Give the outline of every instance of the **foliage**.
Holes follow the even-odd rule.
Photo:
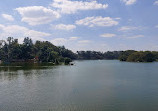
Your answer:
[[[58,47],[47,41],[36,41],[34,44],[33,41],[28,37],[24,38],[23,44],[19,44],[18,41],[18,39],[14,39],[13,37],[9,37],[8,36],[7,41],[1,40],[0,43],[0,60],[1,60],[5,62],[45,62],[51,62],[55,64],[60,64],[61,62],[65,62],[65,64],[69,64],[72,60],[80,59],[78,60],[92,60],[105,59],[109,60],[118,59],[121,61],[136,62],[152,62],[157,60],[158,62],[158,52],[154,51],[153,52],[149,51],[136,51],[132,50],[122,51],[110,51],[106,52],[94,51],[77,51],[77,53],[72,52],[71,50],[67,49],[63,46]]]
[[[90,51],[77,51],[78,57],[78,59],[89,60],[105,59],[110,60],[114,59],[118,59],[120,52],[121,51],[110,51],[103,53],[104,52]]]
[[[0,60],[4,61],[5,62],[30,62],[28,61],[35,62],[33,61],[40,62],[52,62],[56,64],[58,64],[65,61],[65,57],[67,60],[69,57],[70,61],[72,59],[76,59],[77,57],[77,55],[71,51],[67,49],[64,48],[66,47],[58,47],[47,41],[36,41],[34,44],[33,41],[28,37],[24,38],[23,44],[19,44],[18,41],[18,39],[14,39],[13,37],[8,37],[7,41],[0,41]]]
[[[77,51],[78,57],[78,59],[87,60],[91,60],[104,59],[108,60],[119,59],[121,61],[136,62],[152,62],[157,60],[158,62],[158,52],[154,51],[153,52],[149,51],[138,51],[132,50],[129,50],[125,51],[110,51],[103,53],[104,52],[88,51]]]
[[[71,58],[73,60],[77,59],[77,54],[73,53],[72,51],[67,49],[63,46],[59,47],[57,48],[59,48],[59,52],[62,56],[63,57]]]
[[[128,51],[123,51],[120,53],[119,60],[122,61],[127,61],[128,56],[137,51],[131,50],[126,50]]]
[[[158,55],[154,55],[153,52],[147,51],[135,51],[131,53],[129,53],[127,52],[129,51],[126,52],[125,50],[124,54],[123,52],[120,58],[118,58],[122,61],[135,62],[151,62],[156,61],[156,56]],[[129,55],[124,55],[128,53],[129,54]],[[125,56],[125,60],[124,58]]]
[[[73,61],[69,58],[65,58],[65,64],[67,65],[71,62]]]

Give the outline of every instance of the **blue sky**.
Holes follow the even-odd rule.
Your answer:
[[[0,2],[0,39],[5,39],[9,36],[13,36],[14,38],[18,38],[20,43],[22,43],[24,37],[28,36],[34,40],[40,40],[49,41],[56,45],[64,45],[68,48],[74,51],[81,50],[89,50],[106,51],[134,49],[135,50],[154,50],[158,51],[158,12],[158,0],[94,0],[4,0]]]

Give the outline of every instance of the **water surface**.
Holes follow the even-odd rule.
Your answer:
[[[66,66],[62,65],[58,66],[42,65],[33,65],[35,66],[28,65],[22,66],[18,65],[14,65],[9,67],[0,66],[0,111],[158,111],[158,62],[150,63],[136,63],[120,62],[116,60],[94,60],[92,61],[75,61],[75,66]]]

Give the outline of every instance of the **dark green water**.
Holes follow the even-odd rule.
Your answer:
[[[97,60],[95,61],[75,61],[75,66],[60,66],[38,65],[33,66],[29,65],[22,67],[18,66],[4,67],[0,67],[0,111],[158,111],[158,63],[131,63],[107,60],[101,61]]]

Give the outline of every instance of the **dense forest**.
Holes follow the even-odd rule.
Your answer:
[[[58,47],[47,41],[36,41],[35,43],[29,38],[28,37],[24,38],[23,44],[19,44],[18,41],[18,39],[14,39],[13,37],[9,37],[8,36],[7,41],[1,40],[0,45],[0,60],[7,63],[14,62],[53,62],[54,64],[58,64],[64,62],[67,64],[68,63],[72,60],[77,58],[77,55],[70,50],[66,49],[64,46],[60,47]]]
[[[110,51],[103,53],[104,52],[90,51],[77,51],[78,59],[85,60],[94,60],[101,59],[105,59],[109,60],[118,59],[121,53],[121,51]]]
[[[154,51],[140,51],[129,50],[125,51],[110,51],[103,53],[104,52],[88,51],[77,51],[78,59],[90,60],[93,59],[93,60],[98,59],[104,59],[108,60],[119,59],[120,61],[135,62],[150,62],[157,61],[158,59],[158,52]]]
[[[158,59],[158,52],[154,51],[139,51],[130,50],[126,51],[123,51],[120,55],[118,59],[121,61],[136,62],[150,62],[157,61]]]
[[[118,59],[121,61],[136,62],[152,62],[158,60],[158,52],[154,51],[136,51],[132,50],[122,51],[110,51],[106,52],[92,51],[78,51],[75,53],[68,49],[67,49],[63,46],[56,46],[51,43],[47,41],[35,41],[33,44],[33,41],[28,37],[24,38],[23,43],[21,44],[19,44],[18,39],[14,39],[13,37],[8,37],[6,41],[2,40],[0,42],[0,60],[4,62],[4,63],[17,62],[51,62],[55,64],[66,63],[64,64],[68,64],[73,60],[77,60],[75,59],[82,60],[92,60],[105,59],[109,60]]]

